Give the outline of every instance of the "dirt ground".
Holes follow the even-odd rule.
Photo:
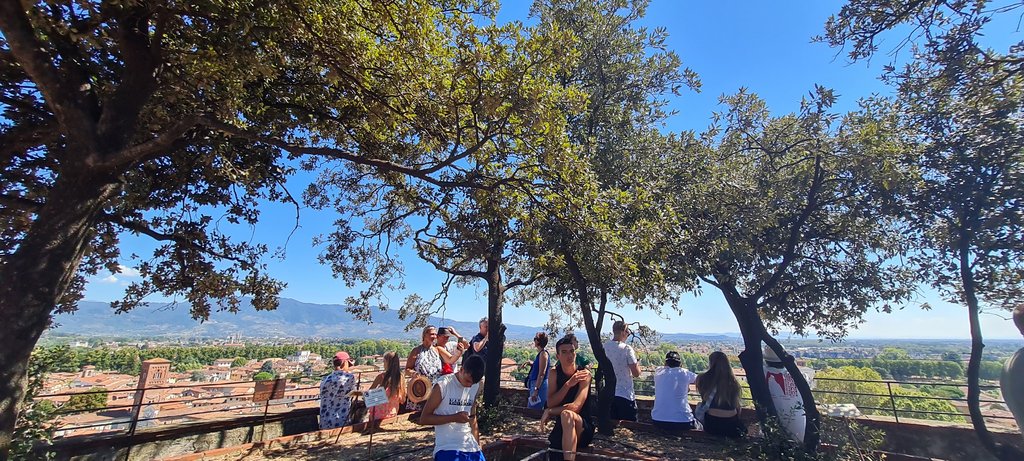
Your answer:
[[[369,435],[354,433],[344,434],[334,440],[293,444],[289,446],[275,446],[266,450],[261,449],[203,459],[211,461],[248,461],[281,460],[319,461],[336,460],[378,460],[399,461],[432,459],[433,429],[404,421],[387,426],[373,435],[371,452]],[[591,447],[623,453],[633,453],[668,460],[723,460],[746,461],[752,459],[746,453],[746,447],[743,443],[699,434],[679,437],[635,431],[625,428],[618,428],[612,437],[596,436]],[[484,444],[506,437],[524,437],[546,440],[547,431],[541,433],[538,421],[519,415],[511,416],[501,431],[481,437]]]

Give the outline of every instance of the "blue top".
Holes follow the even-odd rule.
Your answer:
[[[542,352],[547,352],[545,348],[544,350],[538,351],[532,364],[527,380],[532,381],[538,379],[539,374],[540,360],[540,356]],[[546,370],[544,370],[545,376],[546,378]],[[548,364],[550,367],[550,359]]]

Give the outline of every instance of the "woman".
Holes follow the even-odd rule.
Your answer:
[[[421,344],[412,349],[408,357],[406,365],[406,369],[411,370],[420,375],[425,376],[433,383],[441,374],[442,368],[442,361],[436,346],[434,344],[437,337],[437,329],[431,325],[423,328],[421,339]],[[407,407],[412,410],[417,411],[421,409],[421,405],[410,401]]]
[[[718,350],[709,354],[709,367],[707,371],[699,375],[696,380],[696,388],[701,397],[703,402],[710,403],[703,420],[704,430],[711,434],[733,437],[740,437],[746,434],[746,427],[739,418],[740,400],[740,385],[734,375],[726,355]]]
[[[564,452],[564,459],[562,452],[549,452],[549,460],[575,460],[576,452],[588,446],[594,436],[594,428],[586,402],[592,377],[589,372],[576,366],[576,350],[570,337],[563,337],[556,344],[557,365],[547,373],[548,388],[547,407],[544,418],[550,417],[555,420],[554,428],[549,437],[550,447]]]
[[[396,416],[400,405],[406,400],[405,383],[402,374],[399,357],[396,352],[387,352],[384,356],[384,371],[376,377],[370,387],[371,389],[383,387],[388,397],[388,403],[371,407],[370,412],[372,420],[377,421]]]
[[[527,389],[530,390],[528,402],[528,407],[532,409],[538,409],[542,410],[546,408],[548,390],[547,373],[549,366],[549,355],[546,349],[548,338],[545,332],[538,332],[534,339],[534,346],[537,351],[536,355],[527,378]]]

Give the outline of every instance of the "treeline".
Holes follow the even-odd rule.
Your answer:
[[[186,371],[208,365],[221,358],[241,359],[245,361],[272,358],[283,358],[304,349],[320,355],[327,361],[339,350],[344,350],[356,358],[369,355],[377,355],[394,350],[403,356],[407,355],[415,344],[408,341],[397,341],[385,339],[312,343],[301,345],[248,345],[241,347],[215,346],[164,346],[141,348],[131,347],[80,349],[72,349],[66,346],[52,346],[45,348],[61,358],[55,362],[56,372],[78,372],[84,365],[92,365],[99,369],[134,375],[139,374],[142,361],[154,358],[161,358],[173,361],[175,371]],[[232,364],[236,366],[243,362],[237,360]]]
[[[960,379],[965,378],[965,369],[959,361],[937,360],[912,360],[908,359],[894,360],[875,358],[873,359],[816,359],[810,362],[811,366],[817,370],[850,366],[861,368],[869,368],[875,370],[884,379],[904,380],[916,377],[933,378]],[[980,378],[988,380],[998,380],[1002,369],[1002,364],[997,361],[983,361],[981,365]]]

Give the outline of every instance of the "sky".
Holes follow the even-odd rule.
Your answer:
[[[687,92],[671,100],[669,107],[679,112],[665,126],[666,131],[698,130],[707,126],[711,114],[718,109],[718,96],[734,93],[743,87],[763,98],[775,115],[797,111],[800,101],[817,84],[832,88],[840,98],[835,108],[842,111],[855,109],[858,98],[891,92],[877,77],[890,58],[883,54],[868,62],[848,63],[843,52],[812,41],[812,37],[821,34],[827,17],[838,12],[843,3],[830,1],[749,2],[726,1],[654,0],[641,24],[650,27],[665,27],[670,35],[666,45],[680,56],[683,64],[700,74],[702,85],[701,93]],[[302,209],[300,228],[288,239],[294,223],[294,207],[273,204],[263,210],[264,221],[252,229],[239,229],[238,237],[267,243],[272,249],[286,245],[286,259],[268,259],[270,274],[288,284],[281,296],[317,304],[340,304],[355,291],[332,277],[330,269],[316,261],[321,249],[312,246],[314,236],[330,231],[333,215]],[[942,301],[936,293],[924,289],[918,300],[891,314],[868,313],[859,329],[851,332],[849,338],[969,338],[967,314],[964,308]],[[722,296],[711,289],[700,295],[688,295],[680,302],[684,313],[661,318],[649,312],[623,309],[629,320],[642,322],[664,333],[737,333],[737,325]],[[89,280],[85,300],[110,301],[120,298],[127,283],[138,278],[127,255],[134,253],[144,256],[156,246],[147,239],[127,236],[122,245],[124,270],[119,274],[102,274]],[[435,294],[444,276],[419,260],[410,249],[401,249],[406,266],[406,290],[390,294],[389,303],[396,309],[409,292],[428,298]],[[471,321],[486,315],[486,290],[483,283],[451,291],[446,309],[440,315],[454,320]],[[1004,312],[982,314],[982,327],[986,338],[1021,339]],[[531,307],[505,307],[505,323],[539,326],[547,322],[547,314]],[[997,50],[1024,39],[1015,23],[1000,23],[988,35]],[[521,20],[528,22],[529,1],[503,1],[497,21]],[[900,38],[894,35],[880,45],[882,54],[892,50]],[[293,192],[302,189],[302,177],[288,183]],[[160,302],[168,299],[153,296],[149,301]],[[928,303],[932,310],[924,311],[918,306]]]

